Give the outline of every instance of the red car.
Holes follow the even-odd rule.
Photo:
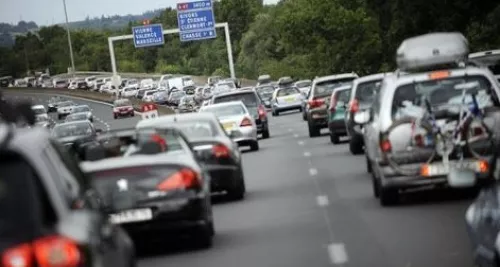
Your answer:
[[[133,117],[134,115],[134,109],[132,103],[127,99],[119,99],[114,101],[113,106],[113,116],[115,120],[119,117]]]

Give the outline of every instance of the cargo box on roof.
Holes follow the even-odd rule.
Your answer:
[[[408,71],[412,72],[417,71],[426,71],[438,69],[454,66],[455,67],[460,63],[465,63],[467,60],[469,52],[468,41],[461,33],[455,32],[451,32],[447,33],[434,33],[417,36],[404,40],[398,48],[396,60],[399,69],[403,71]]]

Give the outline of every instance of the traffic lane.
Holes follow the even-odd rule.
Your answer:
[[[137,123],[140,119],[140,116],[129,117],[119,118],[115,120],[113,116],[112,109],[112,105],[104,103],[99,103],[94,101],[86,100],[79,98],[74,98],[65,96],[61,96],[62,99],[70,100],[78,104],[87,105],[91,108],[93,115],[97,118],[95,122],[97,128],[101,128],[102,130],[119,129],[123,129],[134,128]],[[10,96],[17,97],[19,99],[31,99],[34,103],[38,103],[43,104],[46,106],[48,105],[50,99],[56,95],[40,94],[31,94],[29,95],[21,93],[6,93],[7,98],[12,97]],[[51,117],[56,116],[55,112]]]
[[[326,247],[328,243],[327,228],[320,211],[315,204],[315,195],[314,188],[307,176],[307,162],[303,158],[294,142],[295,138],[286,131],[270,128],[274,134],[270,139],[260,140],[260,151],[243,153],[243,165],[247,189],[247,195],[244,201],[215,204],[213,208],[216,232],[213,249],[201,251],[182,251],[168,250],[166,254],[143,258],[139,263],[140,267],[173,266],[211,267],[230,266],[250,267],[259,266],[272,266],[301,267],[309,265],[318,266],[331,266]]]
[[[330,204],[325,207],[337,238],[343,242],[350,257],[348,266],[431,266],[452,267],[471,266],[472,260],[470,244],[466,234],[464,218],[465,210],[472,200],[470,192],[446,190],[422,191],[403,195],[403,203],[395,207],[381,207],[377,199],[373,197],[371,181],[366,169],[364,156],[351,156],[347,145],[332,145],[328,137],[309,138],[305,129],[298,131],[299,138],[304,144],[304,151],[308,151],[312,163],[311,168],[315,169],[316,179],[327,196]]]

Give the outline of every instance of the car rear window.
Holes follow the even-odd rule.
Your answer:
[[[316,83],[314,90],[314,97],[323,97],[330,96],[335,88],[337,88],[346,85],[351,84],[352,82],[355,78],[353,77],[351,78],[339,79],[324,81],[325,82]]]
[[[221,103],[236,101],[241,101],[248,107],[256,107],[260,104],[258,98],[255,93],[251,92],[248,93],[244,93],[232,94],[221,96],[216,97],[213,102],[214,104]]]
[[[475,89],[468,90],[466,94],[466,104],[471,102],[471,92],[477,93],[477,100],[480,107],[481,108],[493,105],[490,97],[487,92],[491,87],[489,80],[483,76],[471,76],[464,77],[452,77],[444,79],[416,82],[400,86],[396,90],[393,97],[392,112],[394,118],[408,115],[412,107],[423,107],[426,98],[433,107],[438,109],[461,105],[462,90],[458,88],[461,85],[476,85]]]
[[[130,101],[128,100],[118,100],[114,102],[114,106],[117,107],[131,106],[132,105]]]
[[[370,102],[374,102],[373,101],[376,95],[380,90],[381,85],[382,83],[382,79],[378,80],[376,80],[362,83],[358,84],[357,89],[356,87],[355,98],[360,102],[366,103]]]
[[[300,92],[298,89],[294,88],[290,87],[292,88],[289,88],[279,89],[277,93],[277,97],[282,97],[297,94],[301,93]]]
[[[241,104],[236,104],[232,105],[212,106],[208,106],[201,111],[206,112],[211,112],[213,113],[218,117],[233,116],[242,115],[246,113],[246,112],[244,108]]]

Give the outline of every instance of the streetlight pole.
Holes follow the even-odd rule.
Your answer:
[[[63,0],[64,12],[65,12],[66,26],[68,41],[70,55],[71,65],[72,70],[71,71],[74,78],[75,72],[75,67],[73,51],[72,46],[71,37],[70,33],[68,17],[66,4],[66,0]]]

